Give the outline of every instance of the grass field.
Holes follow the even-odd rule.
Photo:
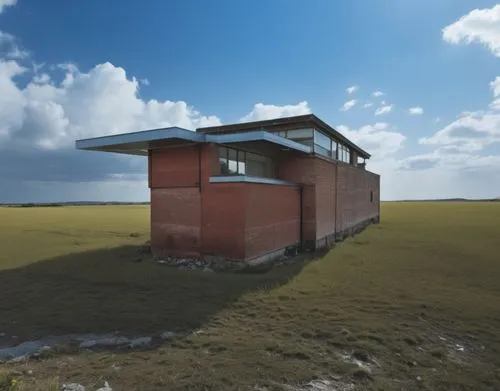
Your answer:
[[[286,386],[337,376],[338,383],[355,383],[355,390],[500,390],[500,203],[387,203],[382,205],[381,223],[344,242],[316,260],[281,267],[264,274],[224,274],[176,270],[138,259],[147,257],[138,249],[148,238],[148,206],[33,208],[0,208],[0,331],[23,340],[53,334],[118,331],[131,335],[171,330],[180,334],[155,350],[126,352],[120,351],[81,352],[65,351],[42,360],[0,366],[0,390],[7,389],[15,377],[17,390],[58,390],[58,382],[78,381],[93,390],[108,380],[115,390],[245,390],[260,386],[272,390],[287,390]],[[346,362],[341,355],[357,358],[365,367]],[[23,374],[28,367],[33,375]]]

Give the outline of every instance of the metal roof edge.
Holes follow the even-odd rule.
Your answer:
[[[235,175],[231,176],[211,176],[209,179],[209,183],[251,183],[264,184],[277,185],[298,186],[295,183],[278,179],[271,178],[257,177],[250,176],[244,175]]]
[[[311,147],[280,136],[266,131],[252,131],[250,132],[231,133],[223,134],[206,134],[206,141],[218,144],[231,143],[255,141],[259,141],[261,140],[270,142],[306,153],[311,153],[312,151]]]
[[[204,127],[198,128],[197,131],[207,134],[231,134],[231,131],[238,132],[245,132],[245,128],[261,128],[277,126],[298,123],[308,123],[321,129],[358,152],[362,157],[371,158],[370,154],[361,148],[324,121],[312,113],[302,115],[277,118],[265,120],[245,122],[233,124]]]
[[[142,131],[91,138],[76,140],[75,145],[76,149],[89,149],[138,142],[143,142],[174,138],[197,142],[205,142],[205,135],[187,129],[176,127],[171,127],[169,128],[164,128]]]

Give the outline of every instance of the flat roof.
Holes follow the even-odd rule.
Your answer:
[[[155,129],[135,132],[77,140],[75,143],[75,148],[83,150],[89,150],[147,156],[149,149],[154,149],[164,147],[170,145],[180,145],[190,143],[204,142],[205,135],[185,129],[177,127]]]
[[[314,114],[306,114],[308,115],[295,116],[259,121],[208,127],[199,128],[197,131],[208,134],[219,134],[237,132],[247,132],[258,129],[266,131],[268,129],[285,128],[291,126],[309,126],[317,128],[332,135],[336,139],[342,142],[357,152],[362,158],[370,158],[371,155],[348,139],[325,122],[320,119]]]
[[[269,143],[306,153],[311,153],[312,149],[308,146],[266,131],[241,132],[230,134],[208,134],[193,131],[177,127],[170,127],[143,131],[120,134],[77,140],[74,145],[77,149],[147,156],[150,149],[155,149],[169,146],[173,146],[202,143],[230,144],[260,141]]]

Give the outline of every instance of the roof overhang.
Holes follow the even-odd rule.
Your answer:
[[[288,130],[297,128],[312,127],[321,130],[327,134],[332,135],[336,140],[341,142],[353,149],[362,157],[368,159],[371,155],[348,139],[343,135],[325,122],[313,114],[302,115],[265,120],[239,123],[235,124],[223,125],[199,128],[197,131],[208,134],[219,134],[243,132],[247,132],[257,130],[271,130],[274,132],[281,130]]]
[[[311,153],[312,151],[311,147],[266,131],[255,131],[253,132],[249,132],[229,134],[206,134],[207,141],[218,144],[233,144],[255,142],[261,141],[277,145],[287,149],[291,149],[306,153]]]
[[[278,146],[283,149],[290,149],[306,153],[312,153],[311,147],[310,147],[266,131],[259,131],[229,134],[206,134],[175,127],[143,131],[78,140],[74,143],[77,149],[147,156],[149,150],[177,146],[201,143],[230,144],[234,144],[258,142],[263,142]]]
[[[186,144],[203,142],[205,138],[204,135],[189,130],[176,127],[166,128],[143,131],[113,135],[87,139],[77,140],[75,144],[77,149],[119,153],[135,155],[148,155],[148,150]]]

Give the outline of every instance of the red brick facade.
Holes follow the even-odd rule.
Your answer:
[[[258,184],[243,184],[245,187],[245,195],[246,199],[245,208],[245,258],[253,258],[271,252],[282,249],[286,246],[299,244],[300,240],[300,191],[298,187],[283,185],[285,186]]]
[[[290,185],[233,182],[229,183],[209,183],[209,177],[219,174],[216,151],[211,144],[200,146],[188,146],[162,150],[153,150],[149,157],[149,180],[151,191],[151,233],[152,249],[155,254],[168,254],[188,256],[201,254],[219,256],[241,260],[247,260],[302,243],[314,247],[322,239],[350,229],[370,219],[379,219],[379,176],[359,168],[296,152],[283,152],[276,158],[278,178],[296,184]]]

